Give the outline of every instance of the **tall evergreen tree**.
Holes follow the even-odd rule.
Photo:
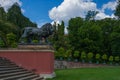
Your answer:
[[[73,50],[78,50],[79,46],[78,41],[79,40],[78,33],[79,29],[83,24],[83,19],[79,17],[75,17],[77,18],[73,18],[69,20],[68,31],[69,44],[72,46]]]
[[[114,12],[115,16],[117,16],[119,20],[120,18],[120,0],[118,0],[117,4],[118,2],[118,4],[116,8],[115,13]]]
[[[8,11],[7,16],[8,14],[7,19],[8,21],[15,24],[16,25],[17,25],[21,28],[28,27],[29,26],[34,27],[38,26],[37,25],[29,20],[30,19],[26,17],[22,14],[20,6],[19,7],[18,3],[15,3]]]
[[[86,16],[85,19],[88,20],[95,20],[95,17],[98,13],[98,11],[90,11],[92,10],[88,11]]]
[[[5,12],[3,7],[0,7],[0,20],[6,20],[7,16],[6,18],[6,12]]]

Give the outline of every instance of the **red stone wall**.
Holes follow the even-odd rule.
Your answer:
[[[49,50],[39,51],[41,50],[0,50],[0,57],[5,57],[9,59],[13,62],[14,62],[18,65],[30,70],[32,70],[39,74],[50,74],[54,72],[54,56],[53,51]]]

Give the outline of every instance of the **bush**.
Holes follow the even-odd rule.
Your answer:
[[[90,63],[92,63],[93,53],[91,52],[90,51],[87,55],[89,62]]]
[[[85,61],[86,57],[86,53],[84,51],[81,53],[81,57],[83,64]]]
[[[93,53],[91,52],[89,52],[87,56],[90,61],[93,57]]]
[[[67,50],[65,54],[65,57],[69,58],[70,56],[71,58],[71,53],[72,51],[71,50]]]
[[[80,51],[74,51],[74,54],[73,54],[75,58],[75,62],[78,62],[79,52]]]
[[[12,33],[10,33],[6,35],[7,37],[7,42],[9,46],[9,47],[13,47],[13,48],[17,47],[16,35]]]
[[[113,56],[110,56],[109,59],[110,64],[112,64],[113,60]]]
[[[32,40],[33,43],[39,43],[39,41],[37,40]]]
[[[75,58],[79,57],[79,51],[74,51],[74,56]]]
[[[104,65],[107,59],[107,55],[105,53],[102,57],[103,62],[104,60]]]
[[[119,62],[120,58],[119,56],[115,56],[115,62]]]
[[[95,56],[96,62],[96,64],[99,64],[100,59],[101,55],[100,54],[96,54]]]
[[[95,58],[97,59],[95,60],[100,60],[101,55],[100,54],[96,54]]]
[[[60,47],[58,50],[58,54],[60,58],[64,58],[65,54],[65,52],[64,48]]]
[[[5,45],[2,39],[0,37],[0,48],[4,47]]]

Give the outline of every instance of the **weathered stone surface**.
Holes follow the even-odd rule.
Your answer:
[[[27,49],[30,50],[28,49],[33,50],[53,50],[53,47],[50,45],[18,45],[18,49]]]

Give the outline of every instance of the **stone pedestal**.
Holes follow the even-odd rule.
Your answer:
[[[5,57],[9,59],[13,62],[14,62],[18,65],[23,67],[29,70],[34,71],[34,72],[43,76],[46,78],[50,78],[55,77],[54,70],[54,51],[52,47],[48,45],[19,45],[17,49],[1,49],[0,52],[0,57]]]

